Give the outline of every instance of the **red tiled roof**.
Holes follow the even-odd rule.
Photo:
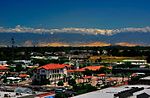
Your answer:
[[[74,70],[67,70],[68,73],[81,72],[85,71],[86,69],[94,71],[98,70],[104,67],[106,67],[102,65],[100,66],[89,66],[82,68]],[[112,69],[112,67],[108,67],[106,68]]]
[[[0,65],[0,70],[8,70],[10,68]]]
[[[103,66],[88,66],[86,67],[74,70],[68,70],[67,72],[71,73],[76,72],[82,72],[86,70],[86,69],[94,71],[99,70],[99,69],[105,67]],[[110,69],[112,68],[110,67],[106,67]]]
[[[95,71],[100,69],[104,67],[106,67],[102,65],[100,66],[88,66],[80,69],[84,70],[88,69],[89,70]],[[107,67],[108,69],[112,69],[112,67]]]
[[[117,79],[111,78],[107,78],[107,81],[115,81]]]
[[[17,74],[17,72],[9,72],[9,74]]]
[[[83,69],[78,69],[74,70],[67,70],[68,73],[81,72],[86,71]]]
[[[71,73],[75,72],[75,70],[67,70],[67,72]]]
[[[105,66],[88,66],[80,69],[86,70],[86,69],[94,71],[98,70],[103,67]]]
[[[95,78],[96,79],[98,77],[94,76],[84,76],[83,79],[90,79]]]
[[[101,77],[105,77],[107,75],[105,74],[97,74],[97,76]]]
[[[19,77],[24,78],[28,76],[27,74],[20,74]]]
[[[86,79],[91,79],[93,77],[91,76],[86,76],[82,78]]]
[[[60,69],[66,67],[70,67],[70,65],[64,64],[47,64],[45,65],[40,67],[37,69],[42,69],[42,68],[47,70]]]

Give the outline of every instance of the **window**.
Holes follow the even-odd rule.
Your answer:
[[[47,72],[43,69],[39,72],[43,73]]]
[[[58,68],[57,73],[59,73],[59,69]]]

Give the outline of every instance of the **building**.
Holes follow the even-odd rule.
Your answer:
[[[39,82],[43,82],[46,78],[47,79],[51,82],[55,82],[61,80],[65,77],[67,76],[67,70],[68,70],[72,67],[70,65],[64,64],[47,64],[38,68],[37,69],[34,73],[34,76],[33,81],[36,80]]]
[[[0,98],[35,98],[35,95],[26,93],[22,93],[10,92],[1,91],[0,94]]]
[[[123,60],[124,63],[131,63],[133,65],[143,65],[147,64],[147,61],[145,60]]]
[[[0,66],[0,72],[6,72],[10,69],[8,67],[1,65]]]
[[[87,70],[90,70],[94,72],[100,70],[100,69],[105,67],[106,66],[100,65],[98,66],[88,66],[78,69],[72,70],[68,70],[68,74],[71,75],[75,74],[73,73],[78,73],[78,74],[82,73]],[[107,67],[105,68],[111,69],[113,68],[109,66],[110,67]]]
[[[130,81],[130,84],[139,84],[150,85],[150,76],[145,77],[141,78],[137,81]]]
[[[81,69],[85,70],[87,69],[93,71],[101,70],[99,69],[106,67],[102,65],[98,66],[88,66]],[[112,67],[107,67],[108,69],[112,69]]]
[[[116,87],[111,87],[104,89],[98,90],[93,92],[85,93],[87,94],[83,94],[76,96],[70,98],[148,98],[150,97],[149,93],[150,95],[150,91],[149,87],[150,87],[149,85],[128,85],[124,86]]]
[[[9,71],[9,68],[3,65],[0,65],[0,77],[4,75],[5,73]]]
[[[0,64],[4,65],[7,64],[7,61],[0,61]]]

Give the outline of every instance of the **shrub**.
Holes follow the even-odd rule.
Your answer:
[[[64,84],[64,82],[62,81],[60,81],[56,84],[59,86],[63,86]]]

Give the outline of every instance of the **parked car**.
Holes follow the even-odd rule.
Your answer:
[[[57,88],[55,89],[55,93],[62,93],[66,91],[66,88],[62,87],[61,88]]]
[[[72,90],[73,89],[68,89],[63,87],[61,88],[56,88],[55,90],[55,94],[62,93],[64,93],[67,97],[71,97],[76,95],[77,93]]]
[[[74,91],[70,89],[66,90],[64,93],[68,96],[66,97],[71,97],[76,95],[78,94]]]

